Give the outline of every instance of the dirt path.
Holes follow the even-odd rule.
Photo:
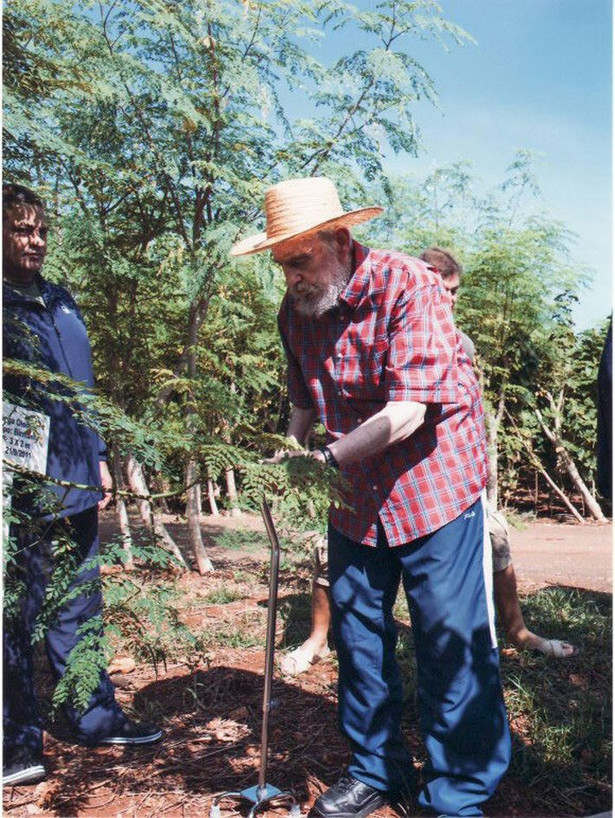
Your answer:
[[[512,553],[520,591],[526,593],[542,587],[555,584],[582,588],[595,591],[612,592],[613,526],[592,524],[576,525],[536,522],[523,530],[511,529]]]
[[[603,525],[588,522],[583,525],[535,521],[522,528],[511,527],[512,551],[519,589],[523,593],[529,593],[539,588],[557,584],[604,592],[612,592],[613,546],[613,524]],[[221,516],[215,517],[207,516],[203,518],[203,531],[210,541],[215,541],[216,536],[225,531],[243,529],[265,531],[260,516],[244,514],[239,517]],[[215,565],[216,558],[223,558],[225,562],[241,558],[241,551],[231,551],[213,544],[208,550]],[[166,522],[182,548],[184,544],[184,527],[177,517],[168,514]],[[113,516],[107,516],[103,525],[107,533],[114,526]],[[266,552],[261,555],[266,560]]]

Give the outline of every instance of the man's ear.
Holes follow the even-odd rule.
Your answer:
[[[335,229],[335,243],[339,260],[343,263],[347,263],[350,259],[351,245],[351,238],[350,231],[345,227],[339,227]]]

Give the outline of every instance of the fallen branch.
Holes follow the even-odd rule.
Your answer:
[[[544,478],[557,494],[579,523],[584,524],[585,522],[584,518],[572,504],[561,489],[557,485],[544,469],[540,461],[529,444],[527,444],[514,419],[506,408],[505,413],[512,425],[517,435],[518,440],[520,441],[530,458],[530,462],[534,467]]]

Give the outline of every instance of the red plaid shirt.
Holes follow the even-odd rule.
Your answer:
[[[375,546],[377,518],[382,522],[390,545],[401,545],[434,531],[456,518],[478,498],[486,483],[486,446],[483,412],[478,383],[453,321],[450,299],[440,285],[440,277],[417,259],[405,255],[369,249],[354,242],[355,272],[340,299],[340,306],[318,318],[306,318],[295,311],[287,294],[280,308],[279,325],[288,360],[288,386],[291,403],[302,408],[316,408],[331,442],[350,432],[390,401],[415,401],[428,405],[424,423],[407,439],[374,456],[342,468],[348,486],[343,496],[350,509],[331,507],[330,521],[337,530],[354,541]]]

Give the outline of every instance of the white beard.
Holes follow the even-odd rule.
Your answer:
[[[319,318],[326,312],[338,305],[340,295],[344,291],[346,284],[343,285],[329,284],[323,292],[311,294],[304,293],[298,297],[293,295],[293,302],[298,312],[303,316]]]
[[[331,280],[328,284],[319,286],[303,284],[290,293],[295,307],[300,314],[307,317],[319,318],[325,313],[338,305],[340,295],[344,292],[350,276],[348,270],[344,269],[340,264],[334,269]]]

